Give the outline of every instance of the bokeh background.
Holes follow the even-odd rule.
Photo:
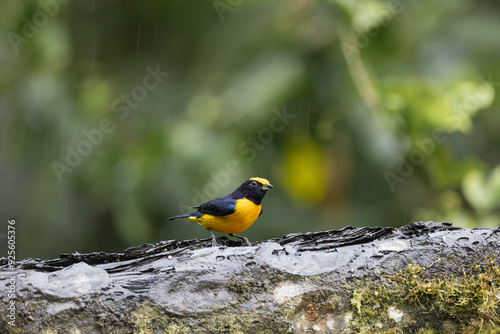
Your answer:
[[[167,217],[187,212],[187,207],[230,192],[251,176],[267,177],[275,187],[263,200],[264,214],[244,234],[253,242],[290,233],[342,228],[346,226],[399,226],[418,220],[450,221],[465,228],[499,226],[500,190],[500,104],[497,96],[500,83],[500,2],[484,0],[464,1],[298,0],[273,2],[248,0],[182,1],[41,0],[37,1],[7,0],[0,2],[0,176],[0,256],[7,255],[7,219],[16,219],[16,259],[29,257],[50,258],[64,252],[121,251],[126,247],[172,239],[207,238],[208,232],[189,221],[165,222]]]

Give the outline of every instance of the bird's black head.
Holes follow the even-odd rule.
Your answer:
[[[262,199],[266,193],[268,189],[274,188],[267,179],[257,177],[253,177],[243,183],[235,192],[239,192],[245,197],[253,202],[258,205],[261,203]]]

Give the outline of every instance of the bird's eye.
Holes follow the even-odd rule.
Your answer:
[[[257,182],[256,181],[252,181],[251,185],[256,186],[257,186]]]

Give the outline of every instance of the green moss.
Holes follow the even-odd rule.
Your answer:
[[[207,319],[205,324],[201,323],[196,325],[196,329],[185,323],[181,319],[169,316],[154,306],[144,303],[132,312],[128,320],[134,333],[147,334],[160,333],[177,334],[191,333],[200,328],[205,328],[207,333],[248,333],[248,331],[262,333],[278,333],[287,331],[289,327],[280,314],[276,314],[275,319],[269,319],[258,313],[247,312],[243,312],[236,317],[232,314],[226,314],[223,309],[214,311],[212,316]],[[120,326],[121,331],[127,326]]]
[[[499,317],[500,299],[500,270],[497,258],[490,258],[474,264],[460,272],[450,264],[449,268],[437,274],[430,275],[429,271],[433,268],[425,268],[418,265],[410,264],[404,269],[393,275],[382,276],[378,284],[363,282],[358,282],[352,291],[351,304],[355,316],[351,324],[351,328],[359,330],[372,330],[379,324],[384,324],[393,323],[396,328],[415,327],[415,322],[434,324],[421,333],[431,333],[445,329],[449,332],[463,332],[500,333],[500,321]],[[413,313],[411,318],[398,310],[409,311]],[[457,271],[461,274],[451,274]]]
[[[243,297],[245,299],[249,299],[248,294],[258,294],[266,292],[267,288],[265,282],[259,282],[255,280],[248,280],[244,282],[238,281],[234,279],[229,283],[228,289]]]
[[[272,319],[256,312],[243,312],[236,317],[233,315],[225,315],[224,313],[220,313],[209,322],[206,327],[207,329],[207,333],[233,333],[237,334],[242,333],[286,333],[293,327],[291,322],[287,321],[283,315],[279,311]]]
[[[159,329],[163,332],[170,334],[179,334],[190,333],[189,327],[187,328],[178,320],[163,313],[157,308],[147,303],[144,303],[131,313],[131,320],[134,333],[145,334],[152,334],[158,331]]]
[[[335,313],[338,304],[336,296],[332,291],[328,290],[319,290],[311,292],[305,293],[300,296],[301,302],[294,309],[294,314],[300,314],[304,316],[304,319],[310,322],[315,322]]]

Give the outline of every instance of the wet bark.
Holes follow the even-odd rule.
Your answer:
[[[499,330],[500,280],[499,258],[500,229],[462,229],[449,223],[417,222],[397,229],[385,227],[348,227],[338,230],[287,235],[282,238],[263,241],[249,247],[225,238],[218,239],[224,247],[211,247],[210,239],[181,241],[167,241],[130,248],[121,253],[62,254],[58,259],[44,260],[28,259],[18,262],[11,271],[5,259],[0,259],[0,289],[1,299],[0,332],[19,332],[34,333],[52,330],[57,333],[132,333],[186,333],[201,332],[254,333],[317,332],[321,333],[398,332],[449,332]],[[13,283],[15,287],[15,298],[11,298]]]

